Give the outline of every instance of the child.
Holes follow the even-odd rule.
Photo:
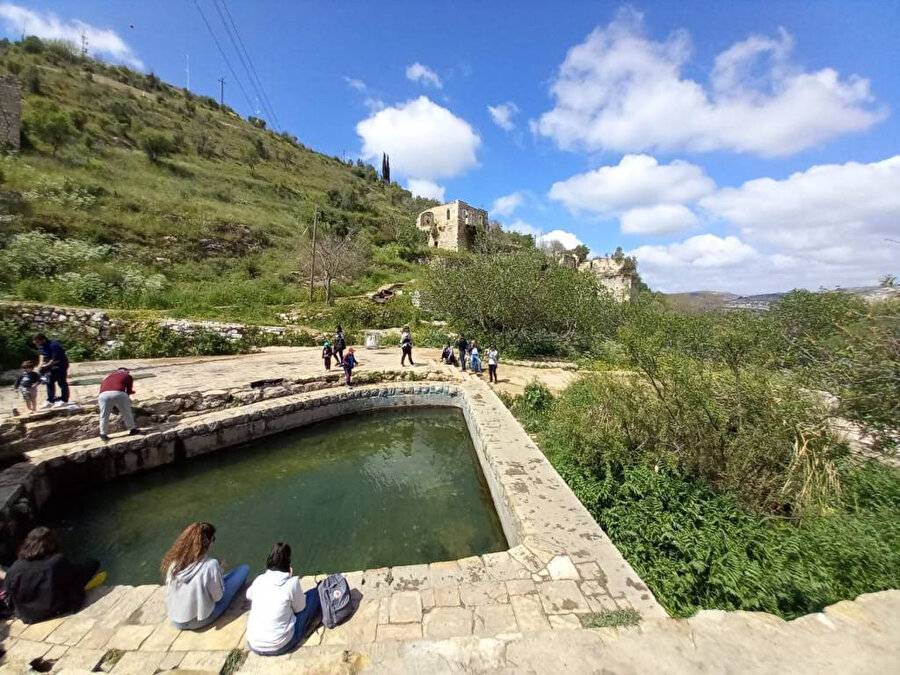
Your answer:
[[[36,412],[37,408],[37,396],[38,388],[41,378],[39,374],[35,370],[35,364],[31,361],[26,361],[21,364],[22,371],[15,381],[14,389],[19,391],[25,403],[26,408],[31,412]]]
[[[330,342],[326,340],[324,344],[322,355],[326,371],[330,371],[333,352],[332,347]]]
[[[488,347],[487,356],[489,371],[489,382],[498,383],[497,376],[497,367],[499,359],[498,352],[493,344]]]
[[[354,348],[350,347],[342,362],[342,366],[344,370],[346,379],[346,385],[351,387],[352,381],[352,371],[358,364],[354,354]]]
[[[216,529],[211,523],[198,522],[191,525],[181,533],[162,561],[161,570],[166,580],[167,615],[171,622],[180,630],[197,630],[211,624],[223,614],[237,593],[242,589],[250,568],[245,564],[223,575],[224,564],[208,556],[209,549],[215,540]]]
[[[400,344],[402,352],[401,362],[401,366],[405,366],[405,358],[409,358],[410,365],[415,365],[412,356],[412,339],[409,327],[405,326],[402,330]]]
[[[441,358],[442,362],[448,365],[454,366],[459,365],[453,351],[453,348],[448,341],[444,346]]]
[[[245,594],[251,604],[246,633],[249,649],[260,655],[273,656],[287,653],[297,645],[309,626],[322,616],[318,588],[315,586],[304,593],[298,577],[293,575],[291,564],[291,546],[278,542],[266,559],[266,571],[255,579]]]

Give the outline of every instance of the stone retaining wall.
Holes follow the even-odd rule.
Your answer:
[[[124,336],[128,325],[135,322],[125,319],[112,317],[104,310],[61,307],[13,302],[0,302],[0,320],[10,319],[27,324],[32,331],[47,333],[51,338],[55,332],[63,331],[67,334],[77,336],[109,348],[115,346]],[[301,332],[294,326],[262,326],[206,321],[192,321],[162,318],[157,320],[159,325],[168,327],[180,335],[190,336],[200,330],[214,332],[232,341],[238,341],[252,334],[270,336],[273,342],[285,341]],[[312,335],[317,340],[322,336]]]

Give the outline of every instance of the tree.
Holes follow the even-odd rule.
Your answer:
[[[579,264],[585,261],[590,253],[590,249],[584,244],[580,244],[572,249],[571,253],[576,256]]]
[[[33,133],[42,141],[52,146],[52,154],[56,155],[57,149],[74,135],[74,129],[69,116],[58,107],[53,101],[38,100],[31,103],[28,117],[26,118],[28,130]]]
[[[332,286],[333,282],[337,279],[345,278],[352,279],[362,272],[367,264],[367,257],[355,238],[350,234],[342,236],[332,232],[326,232],[318,237],[316,243],[314,270],[316,278],[322,280],[325,285],[327,305],[334,302]],[[311,242],[301,248],[301,271],[308,276],[311,271],[312,259]]]
[[[390,174],[390,161],[389,156],[385,153],[383,153],[382,170],[382,178],[383,182],[387,183],[391,183]]]
[[[243,157],[243,161],[249,168],[251,175],[255,175],[255,167],[260,163],[260,154],[255,146],[250,146],[245,153]]]
[[[138,144],[151,162],[157,163],[162,159],[174,153],[176,149],[174,140],[168,136],[162,133],[154,131],[149,131],[144,133],[139,137]]]

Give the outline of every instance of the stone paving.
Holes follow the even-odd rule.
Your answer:
[[[846,644],[849,634],[867,649],[867,659],[849,672],[890,672],[882,666],[897,662],[900,592],[876,593],[788,624],[768,615],[704,612],[686,622],[669,620],[655,599],[506,409],[482,380],[453,373],[453,382],[400,383],[291,395],[185,419],[173,429],[139,438],[118,438],[105,447],[95,439],[35,452],[30,460],[36,467],[113,456],[123,457],[117,464],[126,473],[140,467],[145,451],[185,433],[201,452],[214,449],[224,434],[234,442],[237,428],[264,433],[343,411],[438,400],[463,409],[511,549],[458,560],[346,573],[357,609],[350,620],[334,630],[317,629],[294,653],[276,658],[247,657],[239,672],[401,672],[625,672],[766,671],[765,664],[809,652],[810,663],[855,664]],[[0,647],[6,652],[0,672],[26,672],[33,659],[43,659],[53,672],[89,672],[104,660],[103,669],[115,673],[150,673],[176,669],[182,672],[220,672],[233,650],[245,650],[246,607],[238,599],[221,619],[203,632],[180,632],[165,620],[164,588],[116,586],[92,591],[88,605],[78,614],[28,626],[16,621],[0,624]],[[638,629],[582,629],[586,616],[635,609],[643,620]],[[839,632],[842,639],[829,639],[826,629]],[[317,580],[304,576],[304,589]],[[146,455],[165,462],[163,454]]]

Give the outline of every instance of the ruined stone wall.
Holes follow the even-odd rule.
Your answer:
[[[416,226],[428,235],[428,246],[455,251],[471,250],[476,232],[482,230],[488,226],[488,211],[472,207],[464,202],[458,200],[453,202],[434,207],[421,213],[418,218]]]
[[[9,149],[19,150],[20,146],[21,116],[21,87],[17,78],[11,75],[0,76],[0,146],[4,146]]]
[[[632,301],[636,296],[638,291],[638,284],[636,275],[626,268],[627,262],[613,258],[594,258],[579,265],[580,270],[593,273],[596,277],[599,284],[609,291],[616,300],[622,302]]]

